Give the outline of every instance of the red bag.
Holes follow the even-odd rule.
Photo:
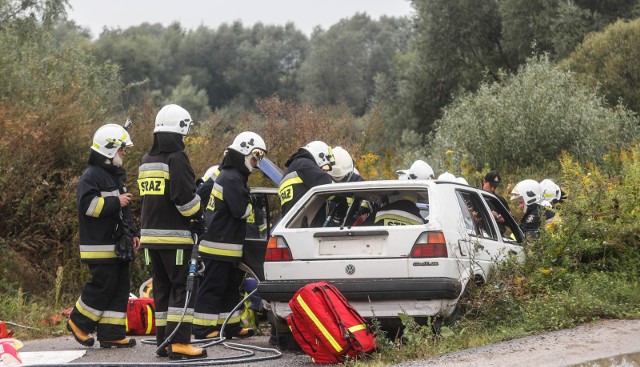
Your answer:
[[[142,297],[140,298],[129,298],[126,315],[126,333],[129,335],[155,335],[155,310],[153,298]]]
[[[319,282],[306,285],[295,293],[289,304],[292,314],[286,319],[295,339],[305,353],[309,355],[315,363],[339,363],[344,361],[346,357],[355,358],[361,355],[373,352],[376,347],[374,334],[370,327],[354,308],[347,301],[337,288],[325,282]]]

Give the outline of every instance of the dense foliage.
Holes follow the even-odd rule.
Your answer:
[[[562,67],[574,71],[580,79],[593,86],[599,86],[602,93],[606,96],[609,103],[614,105],[620,102],[634,111],[640,111],[640,93],[637,86],[640,81],[640,36],[640,19],[628,22],[619,21],[609,26],[602,32],[589,34],[570,56],[559,65]]]
[[[502,74],[499,82],[481,84],[477,92],[462,95],[444,110],[443,118],[437,122],[434,137],[425,148],[415,147],[421,151],[423,156],[432,156],[430,162],[441,162],[445,152],[450,151],[459,158],[463,156],[476,167],[482,167],[485,163],[493,167],[514,167],[541,166],[546,162],[554,160],[564,151],[571,153],[583,160],[600,161],[610,147],[622,147],[638,135],[638,122],[634,115],[621,105],[612,110],[594,90],[583,85],[571,73],[557,69],[546,56],[530,60],[516,75]]]
[[[177,24],[166,27],[155,24],[105,31],[93,42],[86,31],[64,19],[65,0],[0,0],[0,168],[0,305],[4,317],[31,325],[72,304],[88,274],[79,261],[75,193],[77,181],[84,169],[92,134],[98,126],[131,117],[134,146],[127,155],[128,186],[137,197],[136,170],[141,157],[151,146],[155,114],[163,103],[176,102],[188,107],[199,122],[184,143],[197,175],[216,163],[239,130],[253,130],[266,139],[269,158],[281,167],[290,155],[310,140],[321,139],[351,151],[361,175],[368,179],[393,178],[395,169],[407,167],[416,158],[426,159],[437,169],[462,174],[474,185],[489,167],[499,167],[508,180],[554,177],[570,197],[558,211],[562,224],[544,231],[541,239],[530,245],[526,264],[508,263],[490,283],[471,295],[471,313],[437,338],[408,318],[405,343],[388,344],[378,358],[402,359],[478,345],[506,337],[567,326],[601,317],[640,317],[638,258],[640,150],[633,142],[638,138],[637,101],[637,21],[619,22],[582,40],[585,34],[638,14],[638,1],[471,1],[413,0],[417,11],[414,19],[371,19],[363,13],[306,37],[292,25],[244,27],[238,22],[211,30],[205,27],[187,31]],[[139,258],[133,265],[133,287],[150,275]],[[274,185],[259,174],[251,176],[252,186]],[[139,202],[134,199],[134,216],[139,217]],[[570,53],[560,69],[554,63]]]

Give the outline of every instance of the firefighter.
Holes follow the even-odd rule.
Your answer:
[[[130,205],[132,197],[124,185],[126,179],[125,171],[122,167],[126,147],[134,145],[124,127],[114,124],[108,124],[101,127],[95,132],[88,162],[89,166],[80,178],[77,189],[77,203],[79,215],[80,250],[80,260],[88,265],[92,278],[84,287],[81,295],[75,305],[66,326],[76,341],[85,346],[91,347],[95,343],[91,333],[96,329],[101,348],[120,347],[133,347],[137,341],[125,336],[126,310],[130,287],[129,274],[129,265],[135,251],[140,247],[139,234],[132,221]]]
[[[542,195],[543,195],[541,186],[536,180],[528,179],[518,182],[511,193],[511,200],[516,200],[519,207],[524,213],[519,226],[524,234],[533,238],[538,238],[541,223],[540,208],[541,210],[540,204],[543,200]]]
[[[184,149],[183,139],[188,133],[193,122],[189,113],[183,108],[172,103],[163,107],[158,113],[155,120],[154,141],[151,150],[143,156],[139,170],[138,183],[142,200],[141,219],[142,228],[141,245],[145,250],[145,258],[151,263],[154,290],[153,294],[156,310],[156,342],[159,347],[174,331],[180,322],[180,326],[166,348],[158,352],[159,356],[168,356],[173,359],[185,359],[206,357],[206,350],[190,345],[194,298],[192,296],[183,317],[187,294],[186,283],[189,267],[188,263],[194,244],[193,235],[200,235],[203,230],[204,220],[200,197],[196,194],[195,175]]]
[[[353,196],[335,196],[328,199],[326,212],[330,214],[330,220],[336,224],[342,224],[347,212],[351,213],[348,220],[343,223],[348,226],[356,222],[360,217],[363,221],[367,215],[371,213],[371,204],[365,200],[354,200]],[[345,182],[356,182],[365,181],[364,178],[355,172],[353,158],[343,147],[337,146],[332,149],[335,163],[331,170],[328,172],[334,182],[338,183]]]
[[[335,164],[335,160],[333,156],[332,149],[325,143],[321,141],[314,141],[301,148],[286,161],[285,165],[287,169],[279,185],[278,192],[281,201],[282,213],[284,216],[304,194],[311,188],[319,185],[332,183],[331,177],[328,173]]]
[[[400,170],[396,171],[399,180],[413,180],[417,179],[421,180],[434,179],[434,172],[431,166],[427,163],[422,160],[416,160],[409,169],[405,170]]]
[[[263,139],[255,133],[246,131],[239,134],[228,148],[220,166],[221,170],[215,182],[206,211],[206,232],[200,242],[198,251],[203,260],[205,267],[204,276],[199,285],[194,317],[194,336],[199,339],[220,337],[221,326],[231,311],[241,301],[239,289],[241,285],[242,275],[238,268],[243,254],[243,245],[246,235],[247,219],[253,211],[250,199],[250,191],[247,183],[249,176],[256,168],[266,153],[267,149]],[[230,316],[224,330],[224,336],[245,338],[254,335],[254,329],[244,328],[240,325],[242,307]]]
[[[380,208],[375,214],[374,223],[376,225],[392,226],[395,225],[415,225],[424,224],[425,220],[421,217],[419,209],[416,204],[417,200],[415,194],[398,192],[393,192],[387,196],[387,203]]]

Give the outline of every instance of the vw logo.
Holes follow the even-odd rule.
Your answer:
[[[346,266],[345,271],[348,275],[353,275],[355,272],[355,266],[351,264],[350,264]]]

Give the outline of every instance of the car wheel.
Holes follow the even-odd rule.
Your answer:
[[[453,324],[462,318],[467,312],[469,308],[471,302],[470,295],[470,287],[477,287],[482,286],[484,282],[481,276],[476,275],[475,279],[473,284],[467,283],[452,313],[447,320],[447,324]]]
[[[271,332],[270,343],[277,345],[279,349],[289,351],[303,351],[298,344],[290,331],[285,319],[283,319],[275,315],[270,311],[268,314],[268,318],[271,325]]]

